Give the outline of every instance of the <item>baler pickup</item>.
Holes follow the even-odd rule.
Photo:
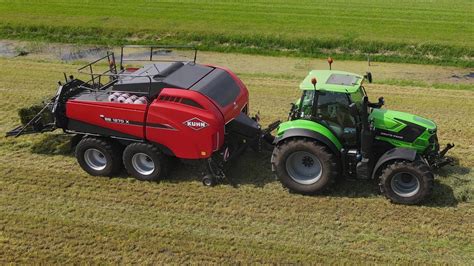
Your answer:
[[[56,96],[47,103],[42,107],[39,105],[35,105],[29,108],[24,108],[19,110],[19,114],[22,124],[7,132],[5,137],[17,137],[22,135],[54,131],[56,128],[53,117],[52,110]]]

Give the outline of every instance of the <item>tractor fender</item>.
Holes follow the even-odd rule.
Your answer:
[[[296,137],[303,137],[313,139],[318,141],[326,145],[336,156],[340,156],[340,152],[337,148],[335,144],[328,138],[322,134],[318,132],[312,130],[299,128],[292,128],[294,129],[289,129],[284,132],[282,136],[276,137],[273,143],[275,145],[284,140],[289,138]]]
[[[416,151],[414,150],[409,149],[405,148],[393,148],[382,155],[377,162],[372,172],[372,179],[374,179],[377,173],[385,163],[386,163],[393,160],[401,160],[414,161],[417,155]]]

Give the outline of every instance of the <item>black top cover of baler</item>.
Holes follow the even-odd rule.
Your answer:
[[[191,63],[184,64],[179,62],[177,63],[160,63],[147,65],[133,73],[132,76],[123,78],[116,83],[113,88],[114,91],[123,91],[147,94],[150,89],[150,96],[156,96],[164,87],[173,88],[188,89],[212,71],[214,68],[202,65]],[[143,76],[149,76],[149,78]]]

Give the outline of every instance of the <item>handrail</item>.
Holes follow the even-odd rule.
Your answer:
[[[107,54],[106,55],[87,64],[83,66],[78,69],[78,72],[83,74],[90,75],[92,79],[86,82],[85,83],[89,84],[92,80],[92,84],[93,88],[97,87],[95,76],[98,76],[94,72],[93,66],[99,62],[105,59],[107,59],[109,69],[99,75],[98,85],[100,85],[101,77],[103,75],[109,72],[110,73],[116,73],[117,71],[115,60],[115,56],[113,52],[107,52]],[[89,69],[88,73],[84,70],[88,68]],[[111,84],[109,82],[107,85]]]
[[[151,61],[172,62],[181,62],[190,61],[188,60],[153,60],[153,53],[154,49],[170,49],[174,48],[183,49],[189,49],[194,51],[193,63],[196,63],[197,57],[197,47],[193,46],[183,45],[123,45],[125,46],[121,46],[120,65],[120,69],[123,70],[123,62],[128,61],[137,61],[135,62],[144,61]],[[124,48],[149,48],[150,53],[148,57],[150,59],[125,59],[124,56]]]
[[[195,46],[181,45],[125,45],[121,46],[120,65],[120,72],[117,71],[117,66],[115,60],[115,55],[113,52],[109,52],[104,56],[93,61],[77,69],[79,73],[89,75],[91,79],[78,86],[85,88],[83,89],[95,90],[99,91],[107,87],[116,82],[121,77],[139,77],[148,78],[149,82],[148,95],[149,97],[151,93],[152,79],[152,75],[137,75],[124,73],[123,62],[128,61],[151,61],[174,62],[184,62],[188,60],[154,60],[153,55],[154,49],[170,49],[174,48],[183,49],[189,49],[194,50],[194,57],[192,62],[196,63],[197,55],[197,49]],[[150,54],[148,59],[124,59],[124,48],[149,48]],[[104,59],[107,59],[109,69],[101,73],[94,73],[93,66]],[[112,77],[112,80],[103,85],[101,83],[102,76]],[[84,86],[84,84],[88,84],[91,88]]]
[[[112,81],[106,84],[97,89],[97,91],[99,91],[103,89],[113,83],[119,80],[118,78],[121,77],[131,77],[135,78],[139,77],[146,78],[149,80],[148,93],[149,98],[151,95],[152,79],[152,75],[138,75],[123,73],[111,73],[113,74],[105,73],[99,74],[93,73],[94,76],[98,77],[105,76],[112,77],[116,78]],[[88,81],[83,83],[84,84],[88,84],[91,80]]]
[[[89,63],[85,65],[78,69],[78,71],[80,71],[87,67],[89,67],[106,58],[108,58],[114,54],[113,52],[106,52],[108,53],[104,56]]]

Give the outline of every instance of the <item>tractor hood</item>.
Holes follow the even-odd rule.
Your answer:
[[[433,121],[419,116],[404,112],[396,111],[385,109],[373,109],[370,116],[374,121],[375,127],[380,128],[392,130],[396,130],[396,128],[400,126],[400,122],[406,122],[417,125],[432,131],[436,130],[437,126]]]
[[[431,133],[435,133],[437,127],[435,123],[428,119],[408,113],[383,109],[373,109],[370,115],[370,119],[373,120],[375,128],[380,135],[395,138],[406,141],[411,141],[415,139],[420,135],[427,130]]]

